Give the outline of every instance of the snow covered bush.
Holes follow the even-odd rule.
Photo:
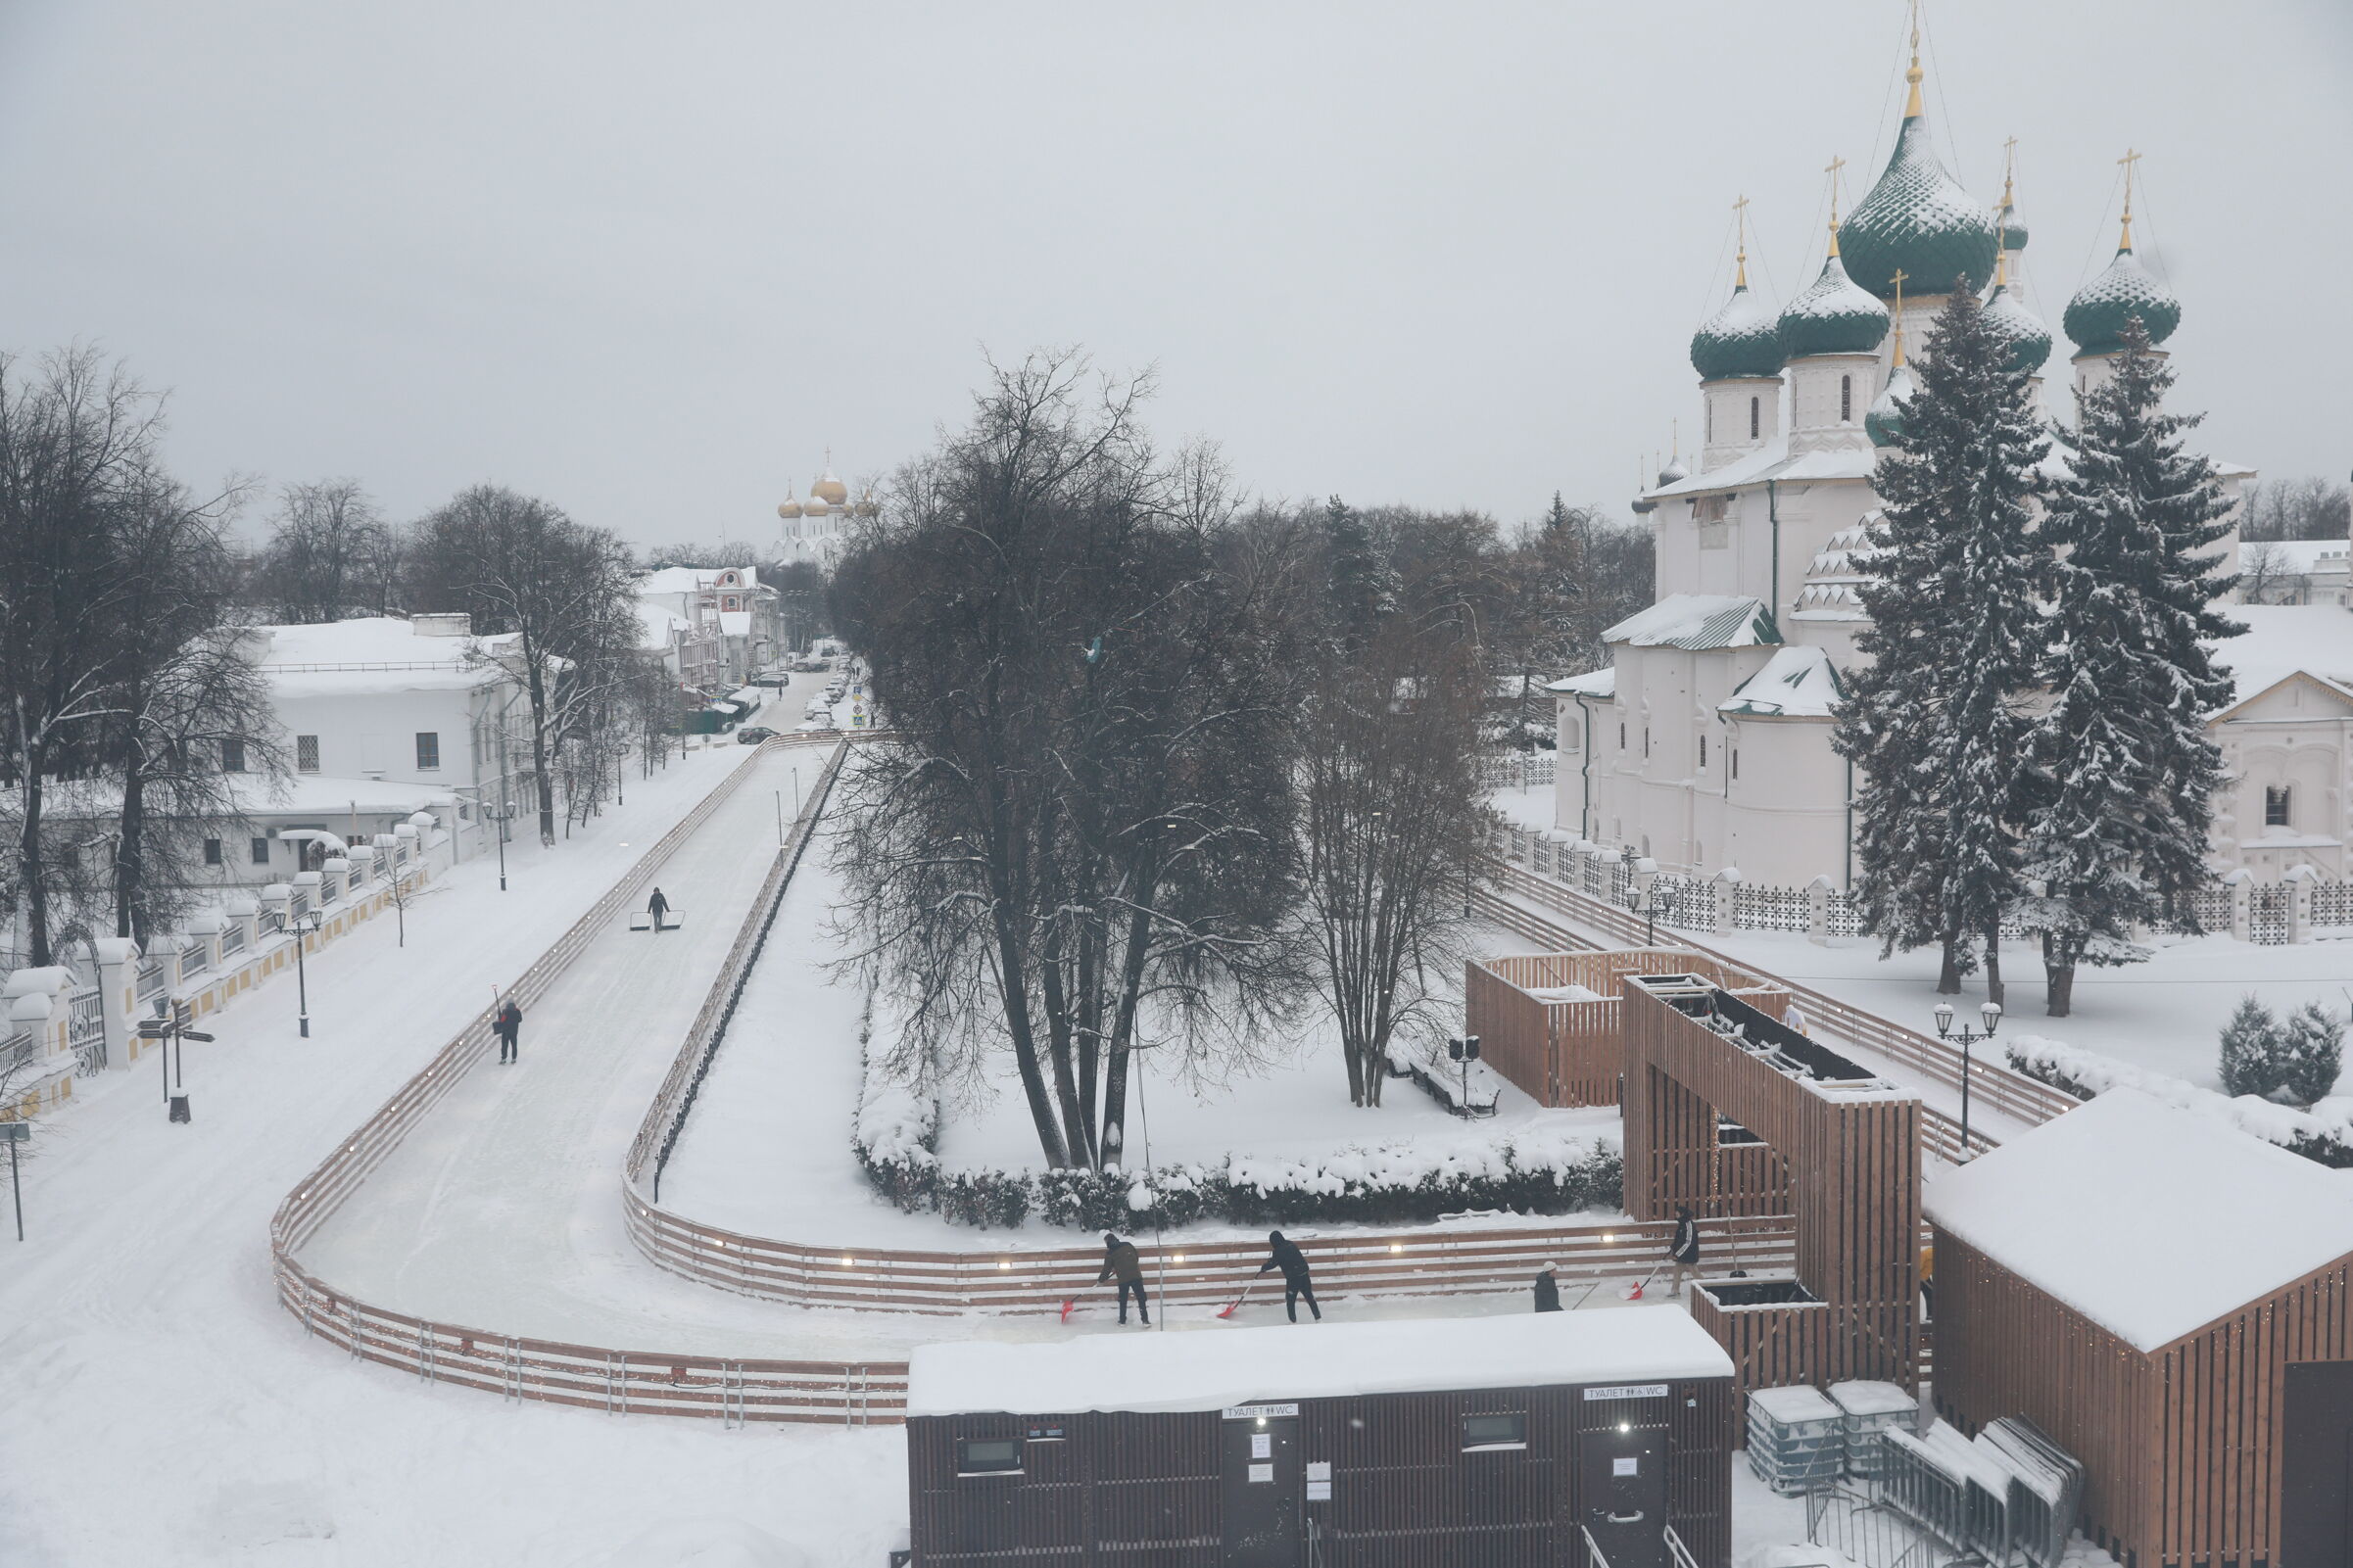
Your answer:
[[[2268,1096],[2281,1086],[2283,1075],[2283,1036],[2277,1018],[2251,992],[2243,997],[2220,1036],[2219,1075],[2225,1094]]]
[[[2222,1118],[2243,1131],[2327,1166],[2353,1169],[2353,1097],[2327,1102],[2320,1115],[2275,1104],[2259,1096],[2227,1097],[2176,1077],[2046,1038],[2027,1034],[2009,1042],[2006,1053],[2012,1068],[2086,1101],[2116,1087],[2133,1087],[2175,1107]]]
[[[2318,1001],[2303,1005],[2286,1020],[2281,1038],[2280,1086],[2296,1105],[2310,1106],[2331,1095],[2342,1069],[2343,1025]]]

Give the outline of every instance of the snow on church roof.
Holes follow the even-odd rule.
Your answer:
[[[1780,643],[1783,640],[1762,600],[1750,596],[1677,594],[1667,597],[1606,630],[1602,635],[1605,643],[1628,643],[1639,646],[1674,646],[1694,651]]]
[[[1778,648],[1763,668],[1734,690],[1733,695],[1717,706],[1721,713],[1789,717],[1828,717],[1845,695],[1839,677],[1825,650],[1819,647],[1795,645]]]
[[[1607,697],[1613,695],[1615,671],[1614,664],[1548,684],[1545,690],[1562,694]]]
[[[2155,1352],[2353,1252],[2353,1179],[2193,1112],[2175,1108],[2136,1089],[2116,1088],[2009,1141],[1967,1164],[1941,1172],[1926,1186],[1926,1208],[1931,1219],[1987,1257],[2144,1352]]]
[[[1714,469],[1654,488],[1643,495],[1648,499],[1672,499],[1760,484],[1770,480],[1804,482],[1870,479],[1877,454],[1871,449],[1815,451],[1791,456],[1785,437]]]
[[[1681,1307],[1661,1306],[1616,1310],[1482,1317],[1473,1325],[1446,1318],[1232,1328],[1198,1328],[1138,1335],[1096,1335],[1040,1343],[962,1341],[918,1346],[909,1356],[908,1416],[988,1412],[1199,1411],[1226,1409],[1260,1401],[1723,1377],[1734,1370],[1725,1352]]]

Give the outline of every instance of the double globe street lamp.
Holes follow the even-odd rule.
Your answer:
[[[1970,1086],[1974,1071],[1972,1050],[1975,1044],[1993,1038],[2003,1011],[1998,1003],[1988,1001],[1981,1006],[1982,1030],[1972,1030],[1965,1025],[1957,1031],[1952,1028],[1956,1011],[1949,1002],[1940,1002],[1933,1010],[1939,1039],[1959,1042],[1963,1051],[1964,1062],[1961,1088],[1960,1156],[1965,1163],[1969,1158]]]

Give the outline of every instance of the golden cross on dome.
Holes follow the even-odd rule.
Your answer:
[[[1905,77],[1908,87],[1908,96],[1904,116],[1906,119],[1920,118],[1924,112],[1920,85],[1923,74],[1920,63],[1920,26],[1919,0],[1910,0],[1910,62]]]
[[[2117,162],[2125,170],[2125,180],[2121,234],[2119,251],[2129,251],[2133,249],[2131,232],[2134,166],[2142,157],[2138,152],[2128,147],[2128,153]]]
[[[1737,255],[1736,288],[1747,289],[1746,270],[1745,212],[1751,201],[1744,194],[1733,203],[1739,234],[1739,247]]]
[[[1893,272],[1891,280],[1896,292],[1896,309],[1894,318],[1894,352],[1891,369],[1902,366],[1904,362],[1902,329],[1902,286],[1909,275],[1899,267]]]
[[[1833,159],[1823,171],[1830,177],[1830,213],[1829,223],[1830,237],[1829,254],[1836,257],[1839,253],[1838,247],[1840,172],[1848,163],[1843,157],[1834,155]]]

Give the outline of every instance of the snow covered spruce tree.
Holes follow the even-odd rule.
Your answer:
[[[2222,1032],[2219,1042],[2218,1073],[2224,1094],[2234,1097],[2245,1095],[2267,1096],[2280,1087],[2284,1075],[2282,1029],[2274,1014],[2252,993],[2243,996]]]
[[[2200,417],[2162,412],[2160,401],[2174,379],[2137,318],[2129,324],[2113,378],[2084,399],[2071,475],[2057,485],[2042,526],[2046,542],[2066,549],[2055,562],[2055,608],[2039,677],[2051,698],[2029,742],[2024,875],[2041,889],[2019,906],[2023,921],[2042,933],[2049,1017],[2068,1017],[2076,967],[2138,961],[2148,952],[2132,941],[2134,927],[2159,923],[2196,929],[2192,893],[2208,877],[2204,857],[2222,757],[2203,721],[2228,702],[2232,687],[2206,644],[2243,630],[2212,607],[2236,580],[2221,572],[2212,550],[2228,532],[2230,504],[2207,458],[2184,452],[2183,436]]]
[[[2000,999],[1997,935],[2000,918],[2021,892],[2018,784],[2029,722],[2020,695],[2033,685],[2041,633],[2033,589],[2047,578],[2048,554],[2035,534],[2035,512],[2048,442],[2026,398],[2027,371],[2013,362],[2011,342],[1989,324],[1965,279],[1937,317],[1918,363],[1918,382],[1874,480],[1885,506],[1860,594],[1872,620],[1856,641],[1873,662],[1852,676],[1834,743],[1863,770],[1856,793],[1857,890],[1866,926],[1889,951],[1941,944],[1940,992],[1955,993],[1980,939],[1989,964],[1989,995]]]
[[[2331,1094],[2342,1069],[2344,1023],[2331,1014],[2324,1004],[2311,1001],[2299,1008],[2286,1019],[2281,1040],[2281,1088],[2290,1100],[2307,1107]]]

